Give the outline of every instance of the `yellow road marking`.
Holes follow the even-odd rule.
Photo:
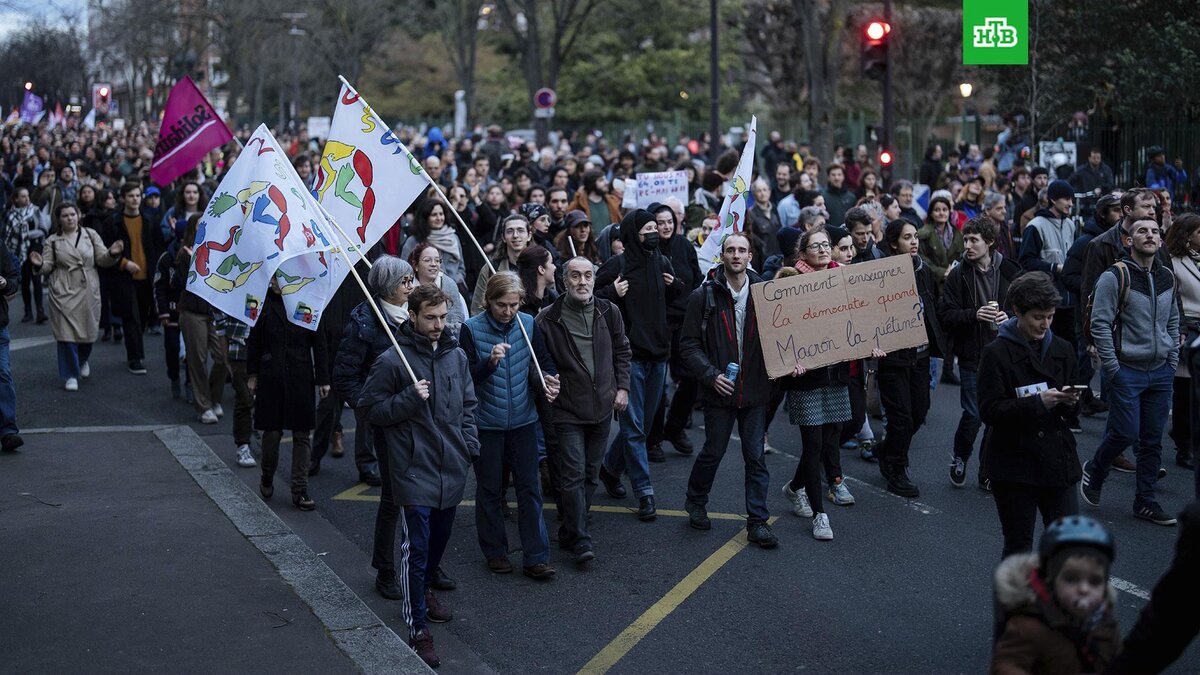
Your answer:
[[[607,672],[642,640],[651,631],[677,608],[726,563],[748,545],[745,533],[739,532],[705,560],[640,616],[585,665],[578,672],[593,675],[600,675]],[[773,523],[776,518],[771,518],[769,522]]]
[[[331,500],[374,502],[378,502],[381,497],[377,494],[366,494],[372,488],[364,483],[358,483],[352,487],[332,497]],[[631,507],[603,505],[594,505],[589,509],[593,512],[631,514],[636,513],[636,509]],[[715,520],[724,520],[745,521],[745,516],[737,514],[723,513],[709,513],[709,518]],[[685,518],[689,516],[685,511],[660,509],[656,511],[660,516]],[[464,500],[458,506],[463,507],[474,507],[476,503],[472,500]],[[552,503],[544,503],[544,510],[557,510],[556,505]],[[517,508],[517,504],[509,501],[508,505],[512,508]]]

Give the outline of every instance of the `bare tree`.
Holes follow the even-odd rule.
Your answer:
[[[897,10],[892,17],[893,30],[890,42],[891,66],[893,73],[893,101],[898,118],[907,119],[913,127],[912,139],[919,152],[927,139],[934,120],[945,105],[947,97],[956,91],[955,85],[963,79],[965,71],[958,56],[961,50],[961,12],[949,9],[928,7],[912,8],[905,7]],[[863,25],[876,15],[859,12],[855,23]]]
[[[437,3],[437,12],[441,29],[440,35],[460,85],[464,93],[464,101],[467,113],[467,128],[470,128],[471,115],[474,109],[476,60],[478,40],[478,24],[483,0],[445,0]],[[464,131],[455,129],[456,133],[460,134]]]
[[[775,110],[796,110],[803,106],[806,87],[803,50],[799,38],[802,29],[793,3],[776,0],[748,0],[744,17],[734,26],[745,38],[745,42],[735,42],[735,48],[748,70],[747,83],[766,98]]]
[[[848,0],[794,0],[795,12],[800,19],[805,72],[808,88],[807,113],[811,146],[818,157],[827,158],[832,155],[834,144],[834,118],[837,110],[840,70],[843,59],[843,38],[848,16]]]

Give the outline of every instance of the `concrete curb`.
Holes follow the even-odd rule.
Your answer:
[[[293,531],[242,482],[192,429],[184,425],[157,429],[154,434],[164,444],[215,504],[223,511],[238,530],[268,559],[325,626],[331,638],[363,673],[433,673],[398,635],[393,632]]]

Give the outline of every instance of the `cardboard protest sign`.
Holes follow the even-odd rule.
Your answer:
[[[688,183],[686,171],[670,171],[653,173],[639,173],[636,177],[636,208],[645,208],[655,202],[665,203],[667,198],[674,196],[685,206],[688,202]],[[632,191],[627,184],[626,194]]]
[[[927,336],[911,260],[908,256],[893,256],[878,260],[773,280],[752,285],[751,292],[755,305],[766,370],[771,378],[789,375],[798,363],[809,369],[870,356],[874,347],[888,352],[927,344]]]

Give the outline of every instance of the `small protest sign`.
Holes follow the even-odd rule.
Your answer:
[[[688,183],[686,171],[671,171],[652,173],[639,173],[636,177],[636,208],[646,208],[651,204],[656,202],[665,203],[669,197],[676,197],[685,206],[688,202]],[[627,184],[626,193],[632,192]]]

